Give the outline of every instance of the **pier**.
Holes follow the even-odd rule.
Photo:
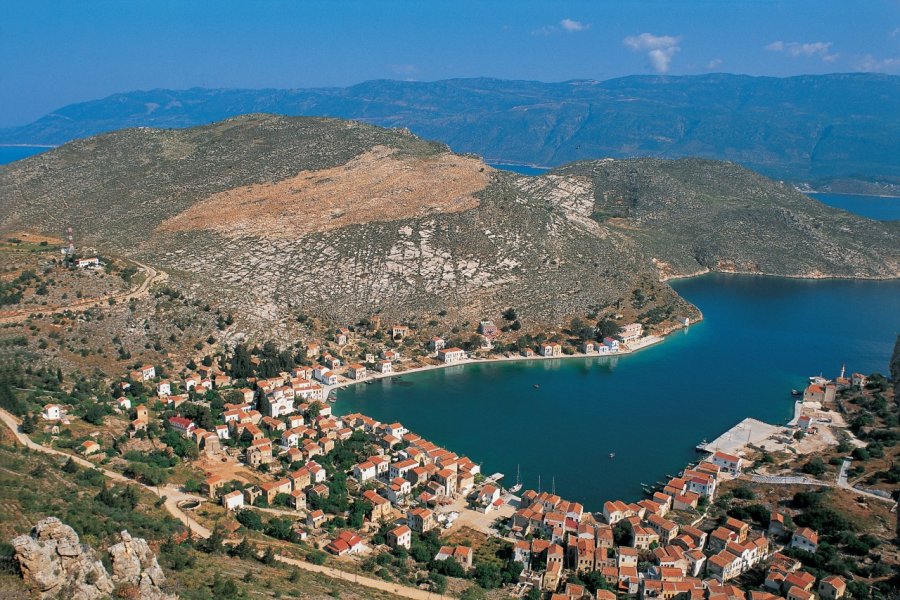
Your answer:
[[[721,451],[738,456],[748,444],[759,445],[782,428],[751,418],[746,418],[715,439],[705,444],[700,444],[696,447],[698,451],[709,452]]]

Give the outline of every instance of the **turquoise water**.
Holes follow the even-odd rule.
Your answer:
[[[0,146],[0,166],[14,161],[23,159],[36,154],[49,150],[51,148],[39,146]]]
[[[836,194],[826,194],[816,193],[807,195],[825,204],[876,220],[900,220],[900,198],[894,197],[869,196]]]
[[[525,486],[549,488],[555,482],[556,492],[597,511],[606,499],[639,499],[642,482],[653,483],[675,472],[697,456],[692,448],[704,438],[713,439],[746,416],[783,424],[792,414],[791,389],[802,386],[807,376],[821,372],[834,377],[845,360],[850,371],[885,371],[900,324],[900,281],[874,282],[794,280],[751,276],[712,275],[674,283],[677,290],[703,310],[706,320],[634,355],[614,358],[581,358],[468,365],[420,373],[340,390],[336,410],[341,413],[361,411],[383,421],[399,420],[416,432],[482,464],[485,473],[504,472],[511,485],[519,463]]]

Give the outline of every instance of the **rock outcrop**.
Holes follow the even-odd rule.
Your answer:
[[[112,565],[112,576],[106,569],[95,550],[81,543],[75,531],[55,517],[49,517],[39,522],[29,535],[19,536],[12,541],[16,558],[27,588],[40,599],[63,598],[74,600],[92,600],[109,596],[117,588],[130,587],[136,591],[135,597],[152,600],[168,600],[176,597],[163,592],[160,586],[165,582],[165,577],[146,541],[142,539],[134,539],[126,530],[121,533],[121,541],[109,548]]]

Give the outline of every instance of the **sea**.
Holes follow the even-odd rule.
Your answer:
[[[421,372],[340,389],[335,407],[337,413],[361,412],[383,421],[400,421],[413,432],[479,463],[486,474],[503,473],[506,486],[515,483],[517,470],[525,487],[552,491],[599,511],[606,500],[640,500],[643,485],[661,481],[698,458],[695,446],[705,439],[712,440],[747,416],[783,425],[793,414],[792,388],[803,388],[811,375],[837,376],[844,365],[849,372],[886,372],[895,339],[900,330],[900,281],[801,280],[772,277],[716,274],[672,282],[677,291],[700,308],[706,318],[656,345],[627,356],[479,363]]]
[[[0,165],[7,164],[52,149],[52,147],[44,146],[6,146],[0,145]]]

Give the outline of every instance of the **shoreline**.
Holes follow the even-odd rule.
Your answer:
[[[767,273],[759,273],[735,271],[722,271],[707,269],[698,271],[691,273],[674,275],[666,277],[661,277],[660,282],[665,283],[672,281],[676,281],[687,280],[712,275],[744,276],[765,277],[779,279],[821,281],[827,280],[842,281],[892,281],[900,279],[900,273],[892,276],[871,276],[849,275],[787,275]]]
[[[478,364],[527,361],[554,360],[596,358],[610,358],[630,355],[649,347],[657,345],[665,340],[666,335],[660,336],[656,335],[643,338],[641,340],[652,340],[642,344],[638,347],[607,354],[591,354],[577,353],[569,355],[553,356],[521,356],[517,355],[511,356],[500,356],[492,358],[471,358],[451,363],[431,364],[385,374],[378,373],[371,375],[367,375],[365,379],[344,381],[330,386],[324,386],[324,402],[331,402],[330,397],[336,390],[383,379],[457,366],[463,366]],[[684,329],[680,328],[674,331]]]

